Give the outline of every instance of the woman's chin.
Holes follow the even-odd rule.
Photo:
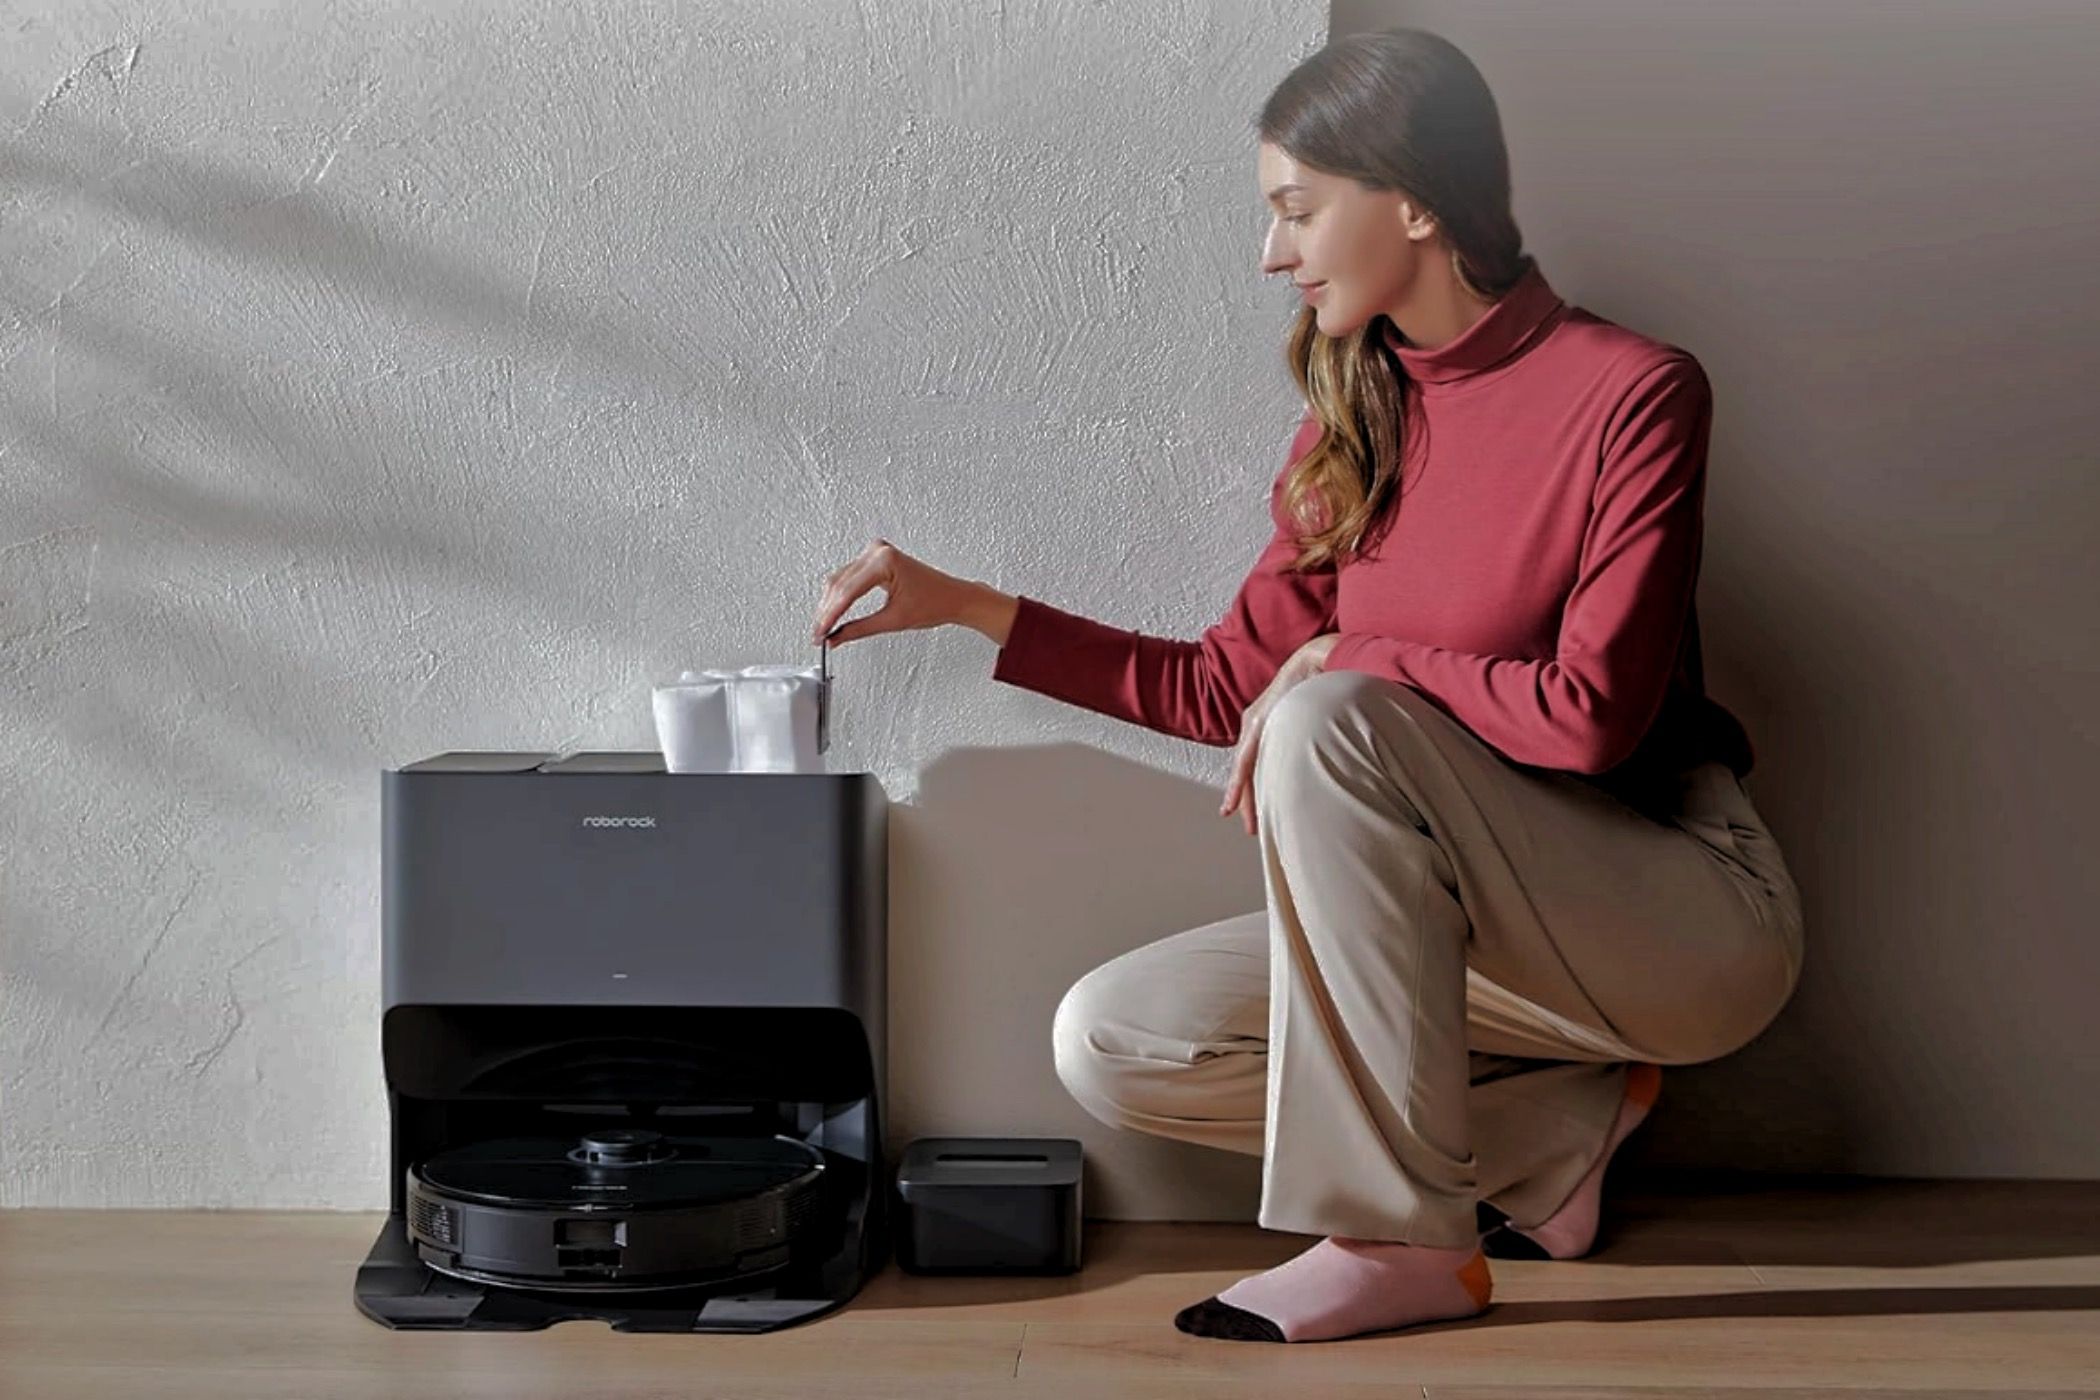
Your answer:
[[[1353,332],[1358,324],[1346,313],[1324,302],[1313,307],[1315,326],[1322,334],[1332,338],[1344,337]]]

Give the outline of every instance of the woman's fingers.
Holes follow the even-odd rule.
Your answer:
[[[1251,778],[1259,740],[1259,721],[1246,723],[1239,744],[1236,749],[1221,816],[1229,815],[1238,807],[1245,828],[1251,836],[1255,831],[1255,802]]]
[[[1224,806],[1219,815],[1229,815],[1237,806],[1247,833],[1252,836],[1256,830],[1255,801],[1252,778],[1260,741],[1262,712],[1258,704],[1249,707],[1242,720],[1242,732],[1235,753]]]
[[[887,605],[873,613],[845,624],[830,634],[830,643],[835,646],[850,642],[870,634],[891,630],[885,615],[889,610]]]
[[[812,639],[820,640],[836,626],[839,618],[853,606],[864,589],[853,585],[849,577],[827,586]]]
[[[822,641],[843,614],[863,595],[878,584],[888,584],[892,578],[894,549],[886,540],[876,540],[855,559],[835,570],[829,577],[820,599],[817,621],[812,630],[812,643]],[[885,628],[840,629],[830,640],[841,642]]]
[[[829,576],[821,593],[811,635],[812,642],[820,642],[833,625],[837,613],[834,609],[834,602],[842,569]]]

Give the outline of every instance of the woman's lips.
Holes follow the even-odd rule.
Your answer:
[[[1316,283],[1300,285],[1301,295],[1308,301],[1315,300],[1327,285],[1324,281]]]

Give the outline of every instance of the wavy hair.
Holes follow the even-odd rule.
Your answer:
[[[1451,41],[1419,28],[1395,28],[1338,38],[1294,68],[1268,97],[1256,122],[1258,136],[1303,164],[1377,190],[1398,190],[1435,217],[1461,280],[1486,298],[1499,299],[1532,265],[1511,212],[1509,166],[1496,104],[1479,70]],[[1418,429],[1414,387],[1383,334],[1393,323],[1383,313],[1349,336],[1331,337],[1318,330],[1316,310],[1308,304],[1299,311],[1285,345],[1288,367],[1322,432],[1284,482],[1284,509],[1301,527],[1296,570],[1324,567],[1361,553],[1369,532],[1400,494],[1403,463]]]

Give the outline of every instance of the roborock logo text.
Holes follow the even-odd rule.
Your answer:
[[[655,828],[657,819],[652,815],[632,816],[590,815],[583,817],[581,825],[586,828]]]

